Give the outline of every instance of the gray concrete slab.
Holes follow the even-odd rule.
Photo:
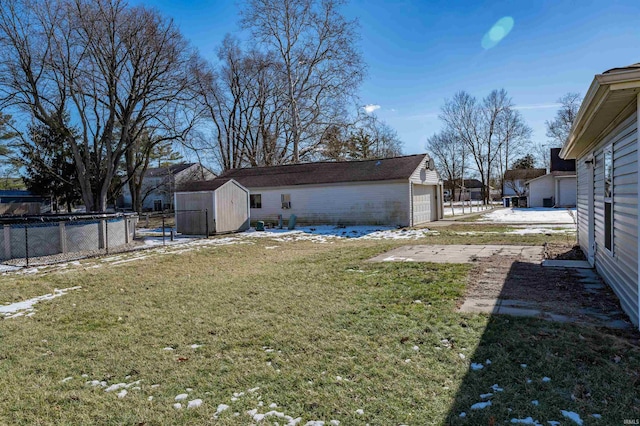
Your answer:
[[[521,261],[527,262],[538,263],[542,260],[543,248],[539,246],[482,245],[414,245],[399,247],[368,260],[374,262],[422,262],[445,263],[472,263],[475,259],[496,256],[515,256],[519,257]]]
[[[547,259],[542,262],[543,267],[565,268],[584,269],[592,269],[592,267],[588,261],[580,260],[555,260]]]

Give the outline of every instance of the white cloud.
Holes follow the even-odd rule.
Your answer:
[[[363,107],[366,113],[370,114],[377,110],[381,108],[381,106],[380,105],[372,104],[368,104]]]

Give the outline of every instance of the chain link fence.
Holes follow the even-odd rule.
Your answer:
[[[55,215],[20,217],[8,217],[0,218],[0,262],[15,266],[31,266],[48,264],[105,254],[130,250],[135,244],[135,233],[138,214],[90,214],[88,215]]]

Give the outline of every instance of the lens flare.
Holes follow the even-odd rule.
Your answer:
[[[514,20],[511,16],[507,16],[499,19],[483,37],[481,43],[482,47],[487,50],[494,47],[509,34],[512,29],[514,25]]]

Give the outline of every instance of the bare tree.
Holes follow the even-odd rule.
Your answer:
[[[508,107],[504,112],[498,124],[498,136],[501,141],[498,165],[498,175],[502,187],[501,194],[504,194],[504,174],[513,158],[522,154],[526,146],[530,144],[530,139],[532,130],[525,122],[520,112]]]
[[[364,66],[359,53],[353,44],[356,39],[356,22],[346,20],[339,12],[340,0],[249,0],[242,12],[242,26],[250,30],[255,40],[275,55],[281,65],[275,69],[286,86],[286,105],[287,115],[283,132],[282,148],[287,154],[287,160],[296,163],[302,159],[315,153],[321,142],[322,135],[344,111],[345,101],[354,94],[364,75]]]
[[[173,23],[154,11],[141,6],[129,7],[123,0],[5,0],[0,11],[0,106],[18,109],[35,121],[55,129],[66,137],[72,152],[83,200],[88,210],[98,211],[106,209],[107,196],[123,156],[137,147],[135,142],[144,130],[157,135],[156,141],[176,140],[183,137],[197,115],[186,108],[194,99],[192,71],[196,56]],[[127,159],[128,176],[140,165],[140,161]],[[68,114],[72,121],[68,126],[63,118]],[[76,138],[71,128],[78,129]]]
[[[570,134],[571,128],[576,117],[582,101],[581,95],[577,93],[567,93],[556,101],[561,104],[560,108],[557,112],[555,118],[551,121],[546,121],[545,124],[547,128],[546,136],[549,138],[552,145],[551,147],[561,147],[565,142]]]
[[[434,159],[437,167],[441,175],[445,177],[448,183],[447,189],[451,192],[451,200],[453,201],[456,191],[456,183],[465,184],[462,182],[463,176],[463,157],[465,153],[464,144],[461,139],[459,139],[455,133],[450,130],[445,130],[428,138],[426,148]]]

